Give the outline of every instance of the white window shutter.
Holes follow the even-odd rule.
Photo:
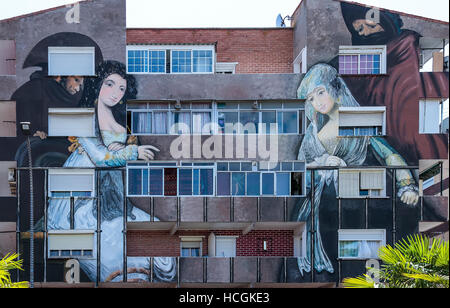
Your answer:
[[[364,113],[340,112],[339,115],[339,126],[344,127],[366,127],[379,126],[383,126],[383,112]]]
[[[216,238],[214,233],[210,233],[210,234],[208,238],[208,256],[211,257],[215,257],[216,255]]]
[[[94,171],[86,170],[82,172],[71,172],[65,169],[65,173],[60,172],[59,170],[57,171],[50,170],[49,172],[48,179],[49,191],[93,191],[94,183]]]
[[[95,137],[95,115],[93,108],[86,109],[68,108],[54,109],[50,108],[48,118],[48,136],[65,136],[88,137]]]
[[[339,173],[339,196],[342,197],[355,197],[359,196],[359,171],[342,171],[342,169]]]
[[[384,171],[382,170],[368,170],[366,171],[362,171],[360,176],[361,178],[360,188],[363,189],[380,189],[380,190],[384,189]]]
[[[425,101],[419,101],[419,133],[440,133],[439,125],[440,105],[440,100],[429,100]]]

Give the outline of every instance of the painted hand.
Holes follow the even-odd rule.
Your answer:
[[[123,149],[124,147],[125,149],[125,144],[124,144],[117,142],[113,142],[115,143],[111,143],[108,147],[108,151],[118,151]]]
[[[325,165],[328,166],[346,166],[345,160],[344,162],[341,158],[340,158],[336,156],[329,156],[326,160]]]
[[[139,146],[138,149],[138,159],[146,160],[146,161],[155,159],[154,158],[154,153],[151,151],[155,151],[159,152],[159,148],[158,150],[156,147],[149,145],[145,145],[143,146]]]
[[[40,137],[41,140],[43,140],[47,138],[47,134],[45,132],[41,131],[36,131],[34,135],[32,136],[39,137]]]
[[[406,204],[409,205],[416,205],[419,199],[419,195],[414,191],[406,191],[402,194],[401,199],[401,201]]]

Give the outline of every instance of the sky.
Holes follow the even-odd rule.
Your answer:
[[[301,0],[166,0],[162,1],[156,0],[127,0],[127,28],[146,27],[184,27],[188,28],[201,27],[274,27],[276,23],[276,18],[279,13],[284,17],[292,14]],[[353,1],[430,18],[449,21],[449,0],[354,0]],[[0,20],[41,10],[76,2],[76,0],[0,0]]]

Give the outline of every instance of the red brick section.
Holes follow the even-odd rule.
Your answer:
[[[165,231],[143,231],[129,230],[127,233],[127,256],[144,256],[148,257],[163,256],[168,256],[173,257],[180,256],[180,236],[204,236],[203,241],[202,252],[203,256],[208,256],[208,235],[212,232],[217,236],[237,236],[236,243],[236,257],[251,256],[281,256],[286,257],[293,256],[293,231],[285,230],[262,230],[252,231],[243,236],[241,231],[229,230],[201,231],[183,231],[177,232],[174,236]],[[263,251],[263,241],[267,241],[267,250]]]
[[[258,73],[293,73],[293,28],[285,28],[234,29],[127,29],[127,44],[216,44],[217,62],[238,62],[236,69],[236,73],[243,74],[249,73],[253,74]]]

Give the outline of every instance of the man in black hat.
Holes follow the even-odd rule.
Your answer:
[[[48,108],[78,108],[83,95],[83,86],[86,79],[82,76],[48,76],[48,47],[61,47],[66,46],[95,47],[95,64],[100,63],[103,59],[99,46],[90,38],[82,34],[70,32],[62,32],[46,37],[33,47],[24,62],[23,68],[34,67],[40,67],[41,69],[31,74],[30,80],[17,89],[10,99],[16,102],[16,118],[18,142],[23,142],[22,133],[20,127],[20,122],[30,122],[33,135],[40,138],[32,138],[31,143],[35,164],[41,166],[46,165],[59,166],[64,162],[69,153],[67,149],[70,143],[66,138],[55,138],[47,139],[48,129]],[[22,144],[18,149],[15,157],[19,166],[26,164],[25,146]]]

